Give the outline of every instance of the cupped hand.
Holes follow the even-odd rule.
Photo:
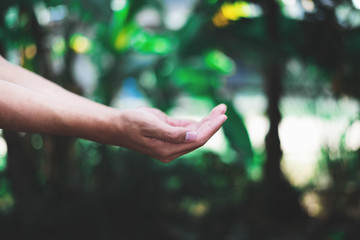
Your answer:
[[[138,151],[167,163],[204,145],[220,128],[227,118],[225,114],[227,108],[223,103],[212,109],[210,114],[198,122],[189,120],[174,119],[157,109],[153,108],[141,108],[122,111],[120,115],[120,125],[122,136],[120,137],[118,145]]]

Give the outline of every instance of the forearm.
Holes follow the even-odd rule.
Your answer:
[[[95,109],[99,111],[111,111],[111,108],[105,106],[75,94],[44,78],[19,66],[13,64],[9,62],[0,56],[0,79],[16,84],[30,90],[49,97],[55,100],[74,105],[75,104],[83,107]]]
[[[219,129],[226,119],[226,105],[220,105],[214,108],[209,115],[199,122],[178,121],[172,120],[158,110],[154,109],[141,109],[120,111],[91,101],[85,98],[76,95],[37,75],[8,62],[0,56],[0,128],[23,132],[32,132],[70,136],[82,138],[102,143],[120,146],[139,151],[156,158],[164,162],[168,162],[201,146]]]
[[[19,85],[0,80],[0,128],[24,132],[33,132],[71,136],[87,139],[102,143],[114,144],[115,134],[120,134],[117,123],[119,112],[114,109],[108,109],[99,113],[97,110],[104,109],[100,106],[95,109],[81,107],[55,100],[47,96],[19,86]]]
[[[132,149],[154,157],[164,162],[169,162],[180,156],[192,151],[201,146],[218,130],[227,118],[224,114],[226,110],[226,105],[220,105],[213,109],[209,115],[199,122],[167,122],[167,116],[160,112],[146,109],[127,110],[121,111],[100,105],[86,104],[71,104],[28,89],[16,84],[0,79],[0,128],[5,129],[24,132],[32,132],[70,136],[82,138],[102,143],[120,146]]]

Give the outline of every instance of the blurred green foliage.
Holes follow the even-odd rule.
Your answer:
[[[358,63],[360,58],[358,40],[360,35],[356,21],[339,14],[339,8],[346,8],[353,14],[360,13],[350,1],[279,1],[272,0],[234,1],[215,0],[199,1],[143,0],[84,0],[2,0],[0,4],[0,53],[10,60],[44,76],[72,91],[108,105],[114,102],[120,89],[126,87],[126,79],[136,79],[136,87],[150,104],[167,112],[177,107],[180,98],[202,99],[212,106],[224,101],[228,106],[228,119],[222,130],[229,147],[224,154],[209,150],[199,150],[168,165],[164,165],[132,151],[64,137],[2,132],[7,146],[7,161],[0,154],[0,239],[7,239],[262,239],[353,239],[358,234],[359,208],[358,152],[340,148],[337,158],[331,159],[331,149],[324,149],[321,172],[334,182],[324,190],[313,183],[303,189],[295,189],[288,184],[279,166],[282,155],[277,130],[280,119],[279,99],[288,93],[312,99],[330,89],[335,96],[351,96],[358,100],[360,96]],[[235,106],[234,97],[246,82],[265,88],[270,128],[265,151],[254,149],[242,115]],[[300,196],[307,191],[316,192],[322,201],[323,211],[320,220],[309,219],[300,208]],[[83,72],[92,71],[88,78],[95,78],[94,90],[88,91],[79,81],[75,68]],[[181,26],[174,10],[181,11],[184,6],[190,13]],[[301,12],[295,16],[289,16],[285,9],[293,2]],[[258,85],[248,72],[250,68],[259,73],[263,82]],[[80,58],[91,62],[91,69],[84,63],[77,65]],[[302,62],[305,70],[292,65],[288,63]],[[234,84],[230,82],[232,74],[237,78]]]

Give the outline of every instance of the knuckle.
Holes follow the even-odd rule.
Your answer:
[[[179,134],[176,132],[168,132],[167,134],[169,139],[178,139],[179,138]]]
[[[172,133],[174,132],[167,131],[165,134],[167,139],[173,139],[174,134]]]

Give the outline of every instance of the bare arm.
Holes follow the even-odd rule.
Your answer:
[[[68,104],[74,105],[74,104],[91,109],[96,109],[100,111],[106,111],[111,109],[106,106],[100,104],[66,90],[58,85],[30,71],[19,66],[13,64],[9,62],[0,55],[0,79],[13,83],[38,93]]]
[[[78,137],[102,143],[120,146],[135,150],[144,153],[164,162],[169,162],[205,144],[221,126],[227,117],[225,116],[226,106],[220,105],[213,109],[211,113],[200,122],[184,121],[173,119],[156,109],[148,108],[120,111],[91,101],[71,93],[43,78],[1,59],[0,68],[0,128],[26,132],[34,132],[55,134]]]
[[[71,105],[61,101],[57,101],[49,97],[30,90],[18,85],[6,81],[0,80],[0,128],[24,132],[33,132],[55,134],[79,137],[104,143],[112,143],[110,139],[112,132],[116,132],[116,124],[108,124],[115,121],[117,110],[107,111],[107,114],[95,112],[88,108],[82,108],[77,105]],[[102,132],[101,135],[96,133]]]

